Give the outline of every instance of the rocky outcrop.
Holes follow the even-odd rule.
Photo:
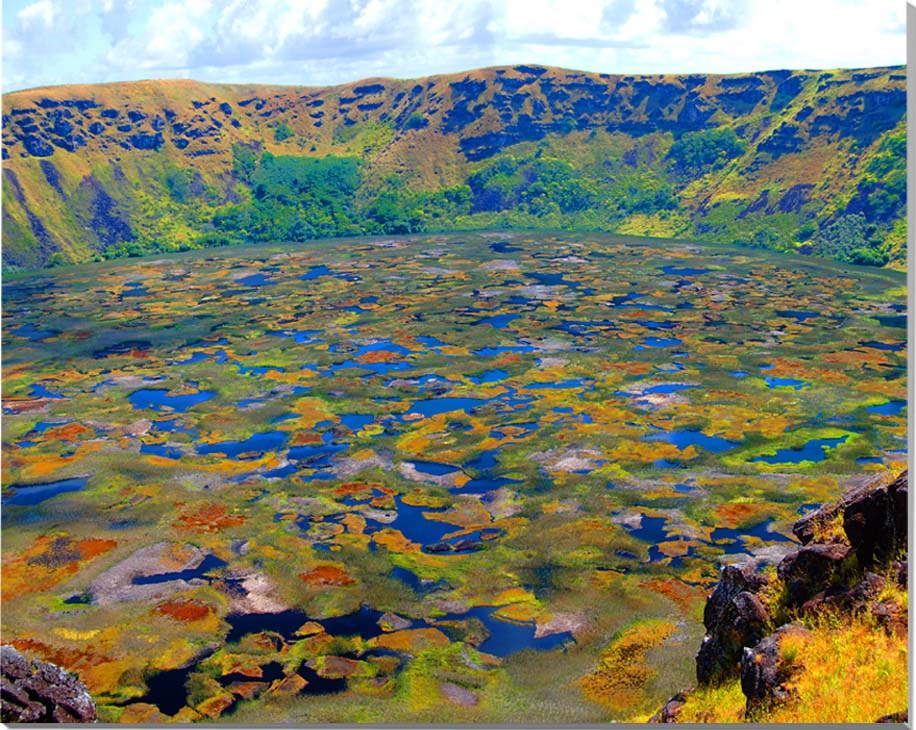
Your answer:
[[[786,702],[793,698],[792,690],[787,684],[796,666],[783,650],[783,643],[787,637],[802,636],[810,632],[797,622],[781,626],[772,634],[764,638],[753,647],[744,649],[741,660],[741,688],[747,699],[748,717],[753,717],[755,712],[776,702]]]
[[[889,581],[906,590],[908,573],[906,555],[908,474],[906,470],[892,481],[880,480],[853,489],[835,503],[823,507],[797,521],[792,530],[804,546],[784,557],[776,568],[784,589],[783,596],[762,596],[770,582],[756,571],[756,563],[726,566],[704,610],[704,622],[707,632],[696,658],[697,681],[701,685],[714,684],[726,679],[740,677],[742,689],[747,699],[747,717],[753,720],[754,714],[774,703],[790,701],[792,697],[788,682],[794,667],[782,648],[786,637],[803,635],[807,630],[798,623],[784,624],[771,632],[774,607],[769,602],[795,610],[800,616],[828,609],[844,616],[867,611],[890,631],[903,636],[907,630],[906,610],[880,598]],[[684,693],[677,694],[653,717],[652,722],[672,722],[684,700]],[[830,523],[842,519],[843,533],[827,529]],[[900,712],[875,721],[898,721]]]
[[[26,658],[12,646],[1,646],[0,652],[0,718],[5,723],[80,723],[97,721],[96,708],[87,688],[77,678],[56,665]]]
[[[858,490],[848,502],[843,511],[843,529],[862,567],[870,567],[876,562],[886,562],[906,547],[907,529],[908,474],[904,472],[890,484]]]
[[[704,625],[707,632],[696,658],[697,679],[700,684],[709,684],[735,675],[743,648],[754,644],[763,637],[769,614],[757,594],[768,582],[765,576],[754,572],[753,565],[730,565],[724,569],[719,583],[708,599],[704,612]]]
[[[836,543],[828,544],[811,544],[794,553],[788,555],[778,564],[777,573],[786,586],[789,605],[799,606],[816,593],[828,587],[840,578],[852,550],[849,545]]]
[[[671,723],[676,722],[682,708],[687,701],[688,691],[681,691],[672,696],[659,711],[649,718],[648,723]]]

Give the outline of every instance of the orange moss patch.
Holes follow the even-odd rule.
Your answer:
[[[156,606],[154,610],[156,613],[167,616],[176,620],[189,622],[200,620],[207,617],[213,610],[210,606],[191,600],[180,600],[162,603]]]
[[[378,486],[376,485],[364,482],[350,482],[339,485],[335,488],[333,493],[336,498],[344,498],[352,495],[359,494],[369,491]]]
[[[116,540],[93,538],[76,541],[65,535],[39,537],[29,549],[8,561],[2,568],[2,594],[3,600],[19,595],[45,591],[78,572],[81,565],[113,549],[117,544]]]
[[[360,515],[349,513],[343,517],[342,522],[348,533],[356,535],[363,535],[366,527],[366,519]]]
[[[309,662],[310,666],[315,669],[319,677],[334,679],[346,678],[365,671],[366,665],[362,662],[344,657],[336,656],[326,656]]]
[[[80,423],[70,423],[54,428],[49,429],[45,431],[44,435],[46,439],[51,439],[67,441],[75,441],[81,436],[95,435],[95,430]]]
[[[726,527],[732,529],[736,528],[743,524],[747,524],[751,519],[758,516],[763,517],[771,513],[765,505],[737,502],[739,503],[725,503],[718,506],[715,511],[717,517],[716,524],[721,527]]]
[[[448,637],[438,629],[432,628],[422,628],[418,629],[410,629],[383,634],[370,640],[369,645],[395,651],[417,651],[438,646],[444,646],[450,643]]]
[[[373,539],[375,543],[393,552],[406,553],[420,553],[421,546],[408,540],[400,531],[392,528],[383,528],[373,534]]]
[[[248,519],[244,515],[229,515],[226,507],[220,504],[212,503],[203,506],[193,512],[187,513],[179,517],[174,526],[180,529],[196,530],[202,532],[218,532],[227,527],[242,524]]]
[[[269,692],[278,694],[295,695],[302,691],[309,683],[298,674],[291,674],[271,684]]]
[[[377,351],[370,351],[356,358],[356,362],[363,364],[376,364],[390,362],[400,361],[401,357],[398,353],[382,350]]]
[[[120,723],[132,725],[147,724],[164,724],[169,718],[158,710],[157,706],[146,703],[137,702],[126,705],[123,710],[118,719]]]
[[[291,446],[310,445],[319,443],[323,440],[320,434],[309,432],[298,432],[293,435],[289,442]]]
[[[677,604],[685,612],[695,603],[705,598],[706,593],[701,587],[688,585],[675,578],[656,578],[639,583],[640,587],[648,588],[664,596]]]
[[[687,554],[691,546],[696,543],[686,540],[669,540],[657,544],[657,547],[662,554],[670,558],[679,557]]]
[[[11,644],[21,651],[33,654],[43,660],[57,665],[76,674],[94,696],[114,692],[121,686],[124,673],[136,666],[136,657],[131,657],[118,659],[102,654],[98,647],[90,643],[83,649],[73,649],[54,646],[32,638],[11,639]]]
[[[44,660],[73,671],[80,667],[95,665],[112,661],[111,658],[86,650],[52,646],[37,639],[29,638],[18,638],[8,641],[17,649],[24,652],[30,652]]]
[[[209,719],[216,719],[227,709],[235,703],[235,697],[232,693],[227,691],[227,692],[214,695],[209,697],[194,708]]]
[[[312,636],[324,633],[324,628],[320,623],[313,621],[306,621],[295,633],[296,636],[305,637]]]
[[[324,565],[317,567],[309,572],[300,574],[300,578],[309,585],[318,586],[344,586],[354,584],[356,581],[349,576],[345,571],[338,567],[333,565]]]
[[[66,465],[79,461],[91,453],[99,450],[103,447],[101,441],[83,442],[71,456],[61,456],[46,454],[34,457],[34,461],[23,460],[20,476],[25,482],[51,476],[55,474]]]
[[[653,367],[650,363],[646,362],[632,361],[634,362],[614,363],[614,370],[620,370],[631,375],[643,375],[649,373]],[[619,336],[624,336],[621,332]]]

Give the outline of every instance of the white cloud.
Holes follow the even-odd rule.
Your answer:
[[[528,0],[505,0],[505,24],[503,28],[507,36],[542,35],[548,33],[562,37],[578,39],[592,37],[599,31],[605,3],[601,0],[586,0],[575,4],[574,9],[568,0],[541,0],[535,3]]]
[[[665,18],[665,12],[656,4],[655,0],[637,0],[636,4],[623,26],[614,34],[615,38],[622,40],[630,40],[645,39],[656,34]]]
[[[824,68],[900,64],[905,63],[905,4],[896,0],[652,0],[465,0],[456,4],[438,0],[44,0],[6,0],[21,6],[3,14],[4,89],[63,82],[75,83],[147,77],[195,77],[203,80],[317,84],[338,83],[372,75],[413,77],[490,65],[526,62],[613,73],[731,72],[786,68]]]
[[[53,24],[55,15],[59,12],[51,0],[40,0],[27,6],[17,12],[16,17],[22,28],[32,32],[50,29]]]

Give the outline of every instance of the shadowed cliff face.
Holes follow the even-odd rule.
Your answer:
[[[640,192],[648,178],[672,187],[673,204],[625,211],[612,220],[558,221],[643,233],[742,241],[777,248],[793,248],[810,240],[817,253],[818,233],[848,215],[860,215],[864,229],[850,245],[877,248],[893,260],[902,241],[891,232],[904,213],[899,180],[905,161],[892,148],[889,162],[869,166],[876,157],[888,156],[889,141],[905,134],[905,75],[900,68],[826,72],[779,71],[737,76],[626,76],[586,73],[534,66],[517,66],[415,80],[373,79],[330,88],[217,85],[185,81],[157,81],[37,89],[3,95],[5,267],[33,267],[88,259],[94,252],[131,241],[182,240],[192,246],[219,207],[248,198],[251,191],[239,162],[239,149],[285,156],[351,156],[362,160],[358,202],[372,201],[385,188],[411,194],[464,186],[472,174],[501,158],[551,157],[567,161],[575,177],[625,198],[628,189],[613,188],[623,169],[636,176]],[[686,164],[672,152],[687,152],[694,164]],[[730,147],[712,132],[732,134]]]

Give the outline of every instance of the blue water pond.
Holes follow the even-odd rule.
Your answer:
[[[129,394],[128,400],[136,410],[157,410],[170,409],[177,412],[183,412],[210,399],[215,396],[215,392],[209,391],[201,391],[194,393],[172,395],[165,389],[141,389]]]
[[[644,441],[667,441],[682,450],[691,445],[700,447],[708,451],[717,453],[740,446],[739,442],[730,441],[718,436],[709,436],[698,430],[687,430],[663,431],[645,436]]]
[[[770,464],[782,464],[786,463],[797,464],[805,461],[820,462],[826,459],[828,451],[846,442],[848,435],[836,438],[814,439],[808,441],[803,447],[792,449],[779,449],[775,454],[759,456],[750,460],[754,462],[762,462]]]
[[[907,400],[891,400],[885,403],[866,407],[867,412],[890,416],[900,414],[907,405]]]
[[[33,506],[62,493],[82,490],[88,484],[88,477],[75,477],[58,481],[36,484],[12,485],[13,494],[3,499],[2,504]]]
[[[197,446],[197,453],[202,455],[215,454],[222,454],[230,458],[238,459],[241,454],[254,453],[262,454],[279,450],[286,442],[289,436],[289,432],[279,431],[268,431],[256,433],[244,440],[238,441],[229,441],[204,444]]]

